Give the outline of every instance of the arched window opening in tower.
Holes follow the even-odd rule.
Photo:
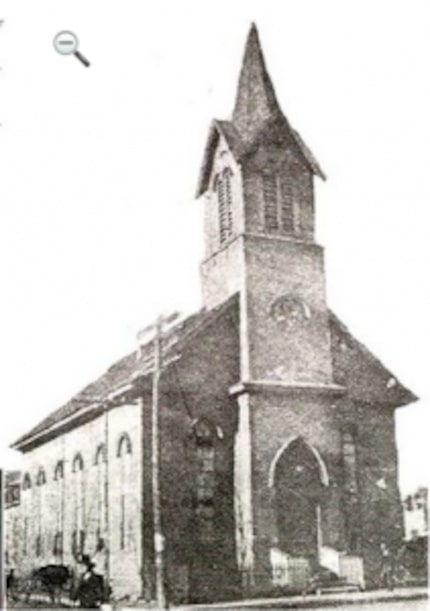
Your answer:
[[[264,221],[266,230],[277,230],[279,226],[277,183],[277,178],[275,173],[263,173],[263,187],[264,209]]]
[[[295,187],[291,180],[291,176],[283,176],[281,179],[281,226],[284,231],[291,234],[295,232],[295,224],[294,222],[295,218],[299,213],[295,196]]]
[[[215,181],[215,189],[217,194],[218,206],[219,228],[220,243],[223,244],[232,236],[233,232],[232,194],[232,172],[230,168],[225,168],[222,173],[218,175]]]

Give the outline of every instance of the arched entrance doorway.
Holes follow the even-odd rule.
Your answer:
[[[281,453],[274,466],[273,477],[274,506],[277,531],[278,546],[281,551],[289,555],[308,559],[312,563],[317,562],[320,542],[320,507],[322,494],[326,473],[322,473],[321,460],[305,441],[301,438],[296,438]]]

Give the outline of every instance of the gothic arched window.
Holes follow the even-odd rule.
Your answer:
[[[233,230],[232,199],[232,177],[233,173],[229,167],[227,167],[219,174],[217,176],[215,180],[215,189],[217,194],[220,243],[222,244],[232,236]]]
[[[54,470],[54,480],[56,483],[55,497],[56,507],[56,531],[54,536],[53,551],[53,556],[62,556],[63,550],[63,534],[64,502],[64,460],[58,460]]]
[[[22,485],[22,489],[25,490],[31,489],[32,486],[31,477],[29,473],[26,473],[24,476]]]
[[[118,443],[117,456],[120,457],[124,455],[125,453],[130,454],[132,453],[132,445],[130,437],[127,433],[123,433],[120,437]]]
[[[105,514],[105,506],[107,502],[106,495],[106,478],[107,476],[106,471],[107,455],[106,446],[104,443],[100,443],[96,450],[94,462],[95,474],[96,498],[96,518],[97,522],[96,535],[96,546],[99,546],[104,536],[106,523]]]
[[[295,220],[299,218],[299,202],[297,198],[297,186],[294,182],[295,178],[295,174],[294,165],[292,170],[287,176],[283,176],[281,180],[281,225],[283,230],[289,233],[295,233]]]
[[[120,461],[120,474],[120,490],[119,501],[120,505],[119,510],[120,517],[119,528],[119,549],[126,550],[132,537],[130,526],[130,500],[131,470],[132,445],[130,437],[127,433],[123,433],[120,438],[118,444],[117,455]]]
[[[37,530],[37,533],[35,545],[35,553],[37,557],[41,556],[43,553],[43,538],[42,534],[45,511],[45,493],[44,486],[46,483],[46,474],[44,468],[40,467],[37,473],[36,479],[35,502],[36,500],[35,522]]]
[[[202,543],[208,543],[212,541],[214,536],[215,500],[216,484],[215,461],[215,448],[214,444],[215,432],[214,427],[206,419],[201,419],[194,424],[195,446],[196,483],[195,492],[195,517],[197,525],[197,530],[199,538]]]
[[[44,485],[46,482],[46,475],[45,470],[41,467],[40,466],[37,476],[36,481],[36,485],[39,486]]]
[[[296,164],[291,164],[287,171],[282,173],[270,172],[264,172],[262,177],[263,187],[264,213],[264,222],[266,230],[271,231],[275,231],[281,229],[284,233],[292,234],[301,232],[300,221],[300,167]]]
[[[72,471],[75,473],[79,471],[83,471],[84,467],[84,463],[83,458],[80,452],[75,455],[75,456],[72,463]]]
[[[360,541],[360,519],[358,487],[356,444],[357,431],[355,426],[351,425],[345,427],[342,433],[342,453],[343,461],[344,491],[346,526],[346,533],[349,551],[355,553],[359,551]]]
[[[64,475],[64,462],[63,460],[59,460],[56,465],[55,467],[54,474],[54,480],[57,481],[63,479]]]
[[[25,473],[22,482],[22,488],[23,492],[22,499],[23,530],[22,552],[25,556],[28,552],[29,544],[31,534],[30,525],[30,517],[33,513],[32,508],[32,500],[31,496],[28,491],[30,491],[32,487],[32,482],[31,477],[29,473]]]
[[[85,490],[84,467],[84,459],[79,451],[75,456],[72,463],[73,483],[72,487],[74,520],[74,530],[72,534],[72,552],[75,557],[84,552],[85,536],[85,526],[84,522],[85,512]]]
[[[264,209],[264,221],[266,230],[277,230],[279,227],[278,195],[277,181],[277,177],[275,173],[267,173],[269,172],[263,174],[263,187]]]
[[[98,465],[102,463],[106,462],[106,447],[104,443],[100,443],[97,447],[94,460],[94,465]]]

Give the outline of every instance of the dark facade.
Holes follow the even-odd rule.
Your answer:
[[[398,489],[394,410],[417,399],[354,337],[326,306],[324,254],[314,237],[314,177],[325,178],[318,163],[281,111],[263,59],[257,32],[254,25],[248,37],[232,121],[214,121],[210,130],[197,192],[205,208],[206,254],[201,267],[203,310],[167,332],[162,341],[163,371],[160,382],[161,501],[168,593],[173,600],[212,600],[284,589],[292,591],[303,589],[321,565],[351,583],[373,585],[379,572],[381,542],[396,547],[403,537],[402,509]],[[153,345],[151,341],[115,365],[102,377],[16,443],[33,466],[59,452],[55,439],[79,434],[80,443],[90,450],[96,434],[105,437],[108,457],[111,434],[123,413],[141,453],[131,459],[129,490],[120,496],[121,506],[109,491],[98,500],[106,505],[105,535],[108,573],[125,555],[122,538],[116,543],[116,528],[124,530],[124,508],[132,497],[141,522],[138,547],[134,552],[136,570],[118,584],[118,591],[132,590],[149,599],[154,596],[154,560],[151,463],[151,380],[153,369]],[[108,467],[105,474],[107,489],[117,486]],[[89,429],[104,418],[109,426]]]

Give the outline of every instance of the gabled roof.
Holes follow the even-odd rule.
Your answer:
[[[355,338],[347,328],[331,311],[329,315],[334,382],[347,388],[349,397],[360,402],[385,406],[399,407],[416,401],[417,397],[399,382],[396,378],[366,347]]]
[[[259,145],[266,135],[270,137],[282,138],[285,144],[291,142],[305,163],[314,174],[325,180],[325,176],[315,158],[298,133],[291,126],[283,114],[276,97],[275,91],[266,67],[256,27],[253,23],[248,36],[238,87],[232,121],[225,121],[215,120],[210,127],[197,189],[197,197],[203,194],[207,189],[215,151],[220,135],[224,138],[234,158],[238,163],[242,163]]]
[[[99,413],[103,405],[111,401],[110,397],[118,390],[132,384],[138,379],[150,375],[154,369],[153,356],[153,339],[115,363],[100,377],[77,394],[68,402],[53,412],[15,442],[12,447],[19,449],[25,448],[32,439],[43,435],[52,428],[58,426],[60,430],[62,424],[89,411],[95,415]],[[237,306],[237,296],[235,295],[220,305],[208,311],[203,309],[187,318],[172,328],[163,336],[162,351],[162,356],[167,364],[172,357],[210,324],[214,322],[223,314],[230,309]]]
[[[393,375],[366,347],[353,337],[349,331],[332,312],[329,312],[329,319],[334,382],[346,388],[349,397],[359,402],[385,406],[397,407],[416,401],[417,397],[400,383]],[[24,449],[35,439],[42,438],[55,426],[60,431],[63,423],[80,415],[89,409],[96,415],[100,412],[101,406],[110,401],[109,397],[117,391],[153,373],[153,340],[118,361],[93,383],[87,386],[67,403],[55,411],[15,442],[12,447]],[[238,311],[238,297],[234,295],[222,304],[208,311],[204,309],[192,315],[171,329],[163,338],[163,358],[167,364],[178,351],[189,345],[194,337],[198,336],[211,324],[215,323],[225,313]]]

